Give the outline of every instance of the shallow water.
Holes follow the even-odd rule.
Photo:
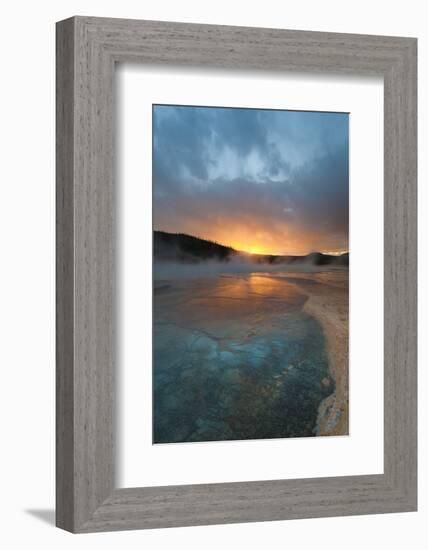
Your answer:
[[[186,280],[159,280],[155,282],[154,303],[154,443],[274,438],[313,436],[319,403],[334,390],[334,382],[330,377],[323,333],[318,323],[301,310],[307,297],[297,288],[279,275],[253,274],[231,274],[209,278]]]

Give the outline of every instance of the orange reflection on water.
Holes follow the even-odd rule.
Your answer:
[[[197,284],[189,283],[188,291],[183,289],[186,294],[185,308],[181,307],[181,314],[189,318],[198,318],[224,320],[230,320],[256,314],[258,315],[267,314],[279,311],[283,313],[301,308],[306,298],[296,286],[287,282],[283,279],[267,275],[251,273],[244,275],[226,275],[215,278],[200,279]],[[174,299],[172,295],[165,295],[166,303]],[[157,298],[161,303],[164,298]],[[169,306],[175,309],[171,302]]]

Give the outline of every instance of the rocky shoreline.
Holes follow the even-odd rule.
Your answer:
[[[325,335],[329,362],[330,373],[335,382],[335,391],[320,403],[315,431],[316,435],[349,435],[349,352],[348,348],[349,336],[348,278],[348,272],[338,271],[333,272],[307,275],[299,279],[293,277],[293,283],[301,289],[308,298],[304,305],[303,310],[317,320],[322,327]]]

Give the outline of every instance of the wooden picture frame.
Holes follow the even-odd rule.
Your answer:
[[[389,37],[83,17],[75,17],[57,23],[57,399],[56,494],[57,526],[73,532],[86,532],[364,514],[413,511],[417,508],[417,435],[416,320],[417,220],[416,190],[417,166],[417,44],[414,38]],[[115,62],[129,62],[277,71],[301,71],[381,75],[384,80],[384,268],[384,335],[384,474],[340,477],[118,489],[114,485],[115,449],[114,417],[115,367],[115,215],[113,99]]]

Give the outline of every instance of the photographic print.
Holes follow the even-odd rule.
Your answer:
[[[153,105],[153,440],[154,444],[348,435],[348,401],[349,143],[349,114],[343,113],[197,106]]]

